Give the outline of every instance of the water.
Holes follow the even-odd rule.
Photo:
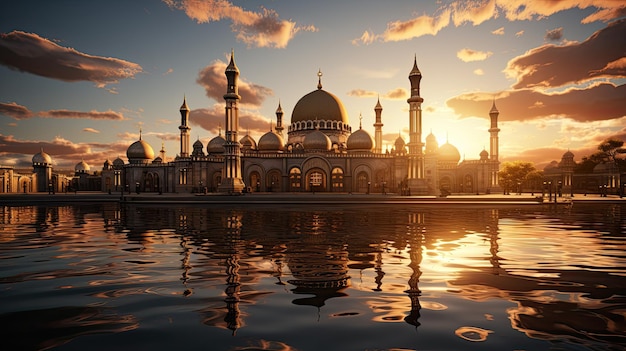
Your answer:
[[[540,205],[500,206],[321,206],[181,206],[96,204],[75,206],[0,207],[0,324],[4,350],[517,350],[624,350],[626,341],[626,206],[609,204],[564,206]]]

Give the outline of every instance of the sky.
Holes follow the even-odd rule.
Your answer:
[[[499,111],[500,161],[531,161],[540,169],[570,149],[576,161],[595,152],[599,144],[609,137],[626,140],[626,2],[617,0],[524,1],[520,0],[450,1],[422,1],[330,0],[310,1],[276,0],[234,1],[230,0],[39,1],[23,0],[0,3],[0,166],[30,167],[32,156],[42,149],[52,156],[55,168],[71,169],[82,160],[99,170],[104,161],[126,156],[127,147],[141,136],[157,152],[164,146],[169,161],[179,153],[180,107],[185,97],[190,110],[191,144],[200,138],[205,144],[219,133],[224,123],[225,68],[232,51],[240,71],[240,138],[248,133],[257,140],[277,122],[275,112],[280,102],[284,112],[283,125],[288,128],[293,108],[300,98],[316,89],[320,70],[323,88],[342,100],[354,131],[361,125],[374,136],[375,106],[379,98],[382,106],[383,149],[391,148],[400,133],[408,143],[409,74],[416,59],[422,75],[423,141],[432,132],[441,146],[446,141],[457,147],[464,160],[478,159],[481,150],[489,150],[489,111],[494,100]]]

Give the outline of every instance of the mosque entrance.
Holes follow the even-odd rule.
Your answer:
[[[322,170],[318,169],[314,169],[309,172],[307,176],[306,189],[308,191],[326,191],[327,188],[326,183],[326,174]]]

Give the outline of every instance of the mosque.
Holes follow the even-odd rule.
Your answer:
[[[33,157],[33,174],[24,180],[30,191],[48,191],[50,186],[57,191],[72,189],[111,192],[127,191],[169,193],[207,193],[211,192],[235,194],[246,192],[327,192],[350,193],[392,193],[406,195],[438,195],[450,193],[487,193],[501,191],[498,181],[499,162],[498,111],[494,102],[490,111],[489,152],[484,149],[476,160],[461,160],[459,149],[447,142],[440,146],[432,132],[422,141],[422,98],[420,94],[421,73],[415,59],[408,77],[411,89],[407,102],[409,106],[409,139],[407,143],[399,134],[392,149],[382,150],[383,108],[379,99],[375,105],[374,138],[360,124],[354,132],[342,101],[336,96],[322,88],[322,73],[318,72],[317,88],[302,97],[294,106],[288,128],[283,127],[283,108],[278,103],[275,126],[257,140],[247,134],[240,138],[238,105],[241,98],[238,92],[239,71],[232,53],[225,73],[228,84],[224,97],[225,103],[224,135],[221,131],[205,145],[199,139],[191,145],[189,119],[190,110],[185,98],[180,109],[180,151],[173,161],[166,162],[164,149],[155,157],[154,149],[141,137],[127,148],[127,162],[118,156],[113,162],[106,160],[101,171],[90,173],[90,166],[83,161],[77,164],[73,175],[53,175],[51,158],[43,150]],[[16,192],[22,192],[18,181]]]

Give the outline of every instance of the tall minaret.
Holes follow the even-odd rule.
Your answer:
[[[282,136],[284,127],[283,129],[282,123],[283,111],[279,100],[279,104],[277,109],[276,112],[277,121],[275,129],[276,133]]]
[[[498,188],[499,186],[498,176],[499,166],[498,153],[499,155],[499,139],[498,134],[500,130],[498,127],[498,120],[499,112],[495,104],[495,97],[489,114],[491,122],[489,131],[490,135],[490,160],[493,164],[491,168],[491,175],[490,188]]]
[[[188,125],[189,112],[190,112],[186,102],[186,97],[184,97],[183,103],[180,108],[181,120],[181,125],[179,126],[180,134],[180,157],[185,158],[189,157],[190,137],[189,132],[191,128]]]
[[[241,177],[241,167],[240,146],[237,135],[239,126],[238,105],[240,98],[238,94],[238,84],[239,70],[234,61],[234,49],[231,53],[230,62],[225,71],[227,82],[227,91],[224,97],[226,103],[225,112],[225,127],[224,160],[221,183],[218,189],[223,192],[234,193],[241,193],[245,186]]]
[[[414,60],[414,65],[408,77],[411,85],[411,96],[407,101],[409,104],[409,123],[408,164],[408,180],[411,191],[415,195],[428,193],[428,189],[426,185],[424,174],[424,166],[423,143],[421,139],[422,133],[422,110],[421,105],[424,100],[420,95],[420,83],[423,76],[417,66],[416,56]]]
[[[373,126],[375,127],[375,147],[374,152],[379,154],[382,153],[382,128],[383,124],[381,120],[382,110],[383,110],[378,97],[378,99],[377,103],[374,109],[375,111],[376,118],[375,122]]]

